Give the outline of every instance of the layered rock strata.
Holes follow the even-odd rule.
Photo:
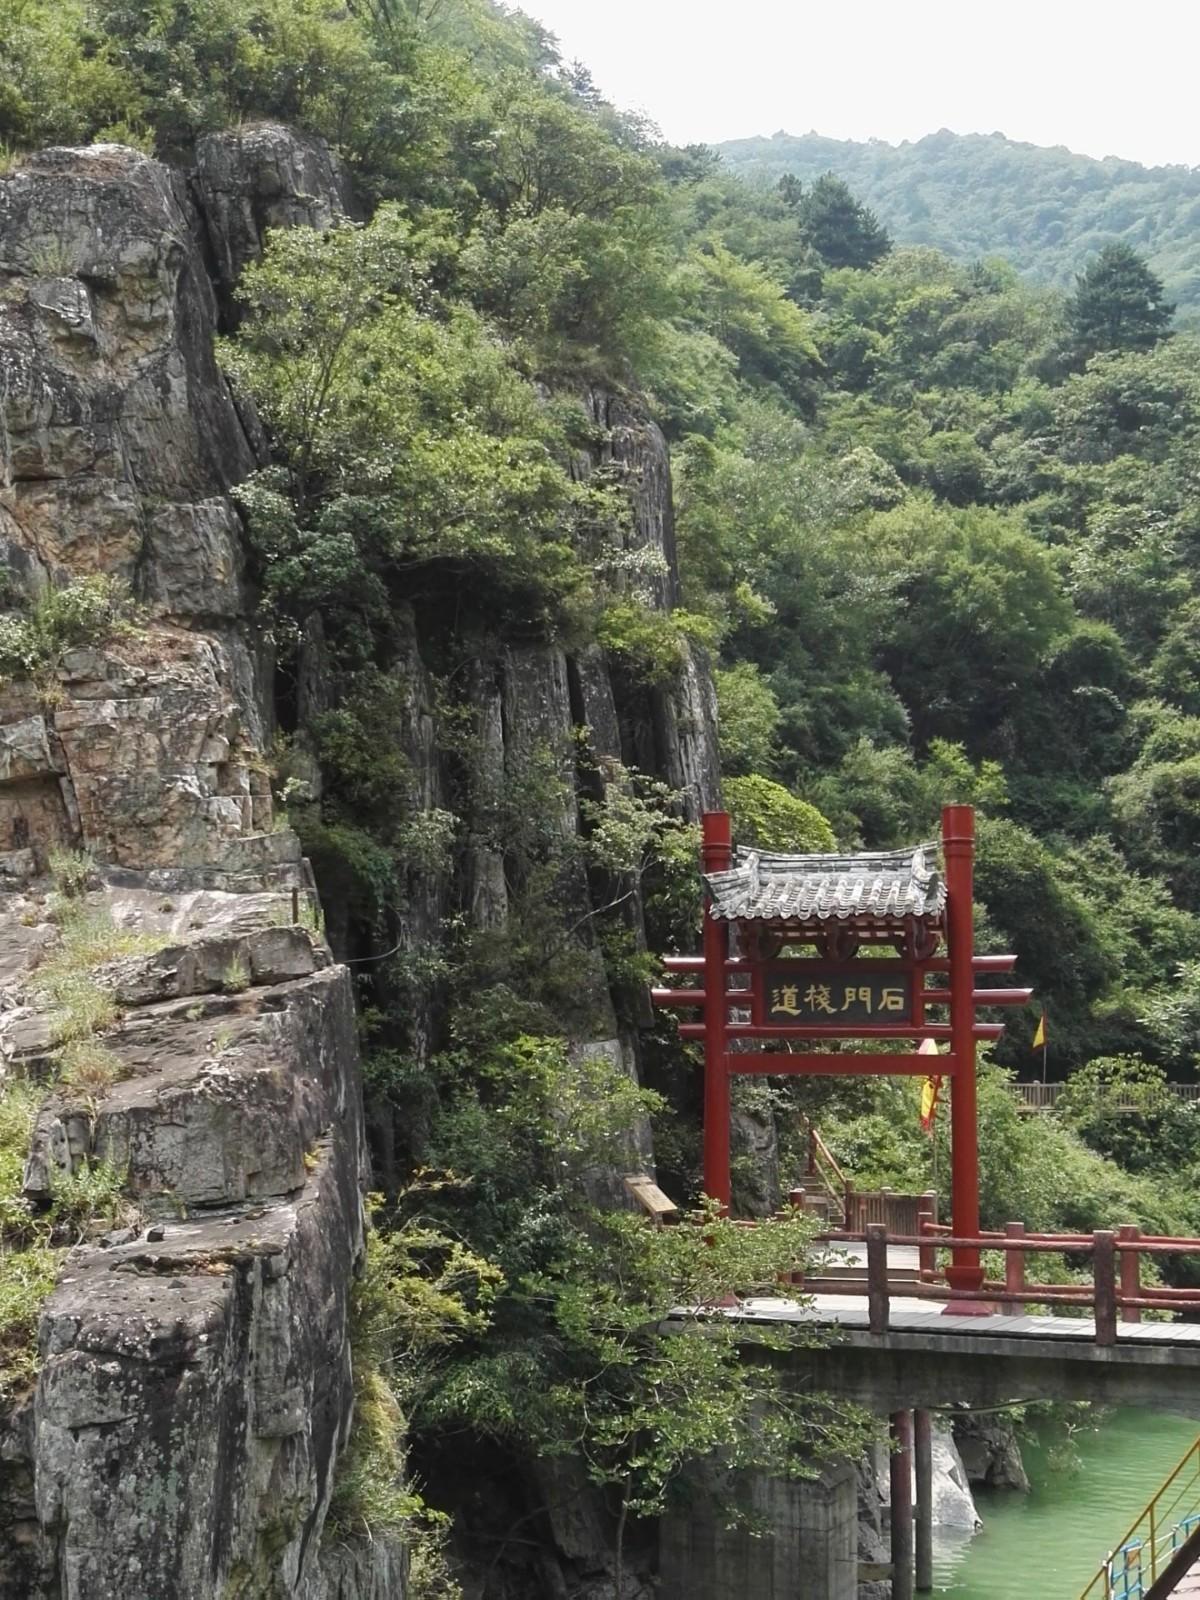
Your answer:
[[[0,886],[0,1055],[4,1073],[43,1074],[60,1028],[36,969],[58,946],[43,874],[55,847],[89,852],[103,881],[83,911],[151,947],[88,974],[110,994],[120,1021],[101,1041],[111,1085],[50,1091],[36,1124],[24,1185],[35,1209],[66,1176],[106,1169],[123,1175],[132,1224],[74,1247],[41,1319],[38,1387],[0,1418],[0,1593],[91,1600],[284,1595],[326,1600],[403,1595],[402,1553],[321,1540],[339,1456],[353,1419],[347,1297],[363,1242],[364,1145],[357,1049],[348,976],[303,924],[315,905],[295,835],[275,825],[263,751],[270,729],[269,654],[257,636],[233,488],[261,459],[256,426],[237,409],[212,356],[219,309],[207,263],[211,253],[232,274],[256,247],[249,232],[295,213],[282,194],[258,206],[272,182],[329,180],[326,198],[309,197],[309,221],[338,210],[346,187],[328,153],[276,130],[272,137],[209,141],[199,188],[214,210],[202,221],[182,176],[132,151],[110,146],[41,152],[0,180],[0,557],[29,600],[93,573],[125,583],[143,608],[135,627],[67,653],[0,691]]]

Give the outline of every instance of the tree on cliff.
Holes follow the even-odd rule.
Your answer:
[[[1081,361],[1100,352],[1150,350],[1166,335],[1176,308],[1165,300],[1163,283],[1133,248],[1124,243],[1108,244],[1077,279],[1077,287],[1067,309],[1072,354]]]

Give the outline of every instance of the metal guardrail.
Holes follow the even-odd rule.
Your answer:
[[[1107,1109],[1130,1113],[1146,1112],[1169,1102],[1200,1103],[1200,1083],[1168,1083],[1157,1087],[1150,1086],[1131,1092],[1107,1094],[1101,1092],[1097,1094],[1097,1103]],[[1021,1109],[1033,1112],[1050,1111],[1054,1109],[1062,1092],[1068,1085],[1062,1082],[1040,1083],[1010,1081],[1009,1090],[1018,1101]]]
[[[1079,1600],[1144,1600],[1177,1551],[1200,1524],[1200,1435],[1124,1535],[1115,1550],[1109,1553],[1081,1595]]]

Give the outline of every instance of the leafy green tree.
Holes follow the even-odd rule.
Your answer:
[[[488,570],[536,613],[580,590],[586,579],[565,536],[575,505],[591,498],[588,487],[574,484],[546,447],[556,436],[554,420],[472,310],[458,303],[436,316],[426,278],[425,243],[387,206],[365,227],[343,225],[323,234],[300,228],[274,235],[263,261],[246,271],[240,291],[247,316],[238,340],[222,350],[229,371],[249,390],[271,430],[281,466],[261,472],[240,490],[272,595],[296,616],[320,606],[332,622],[366,616],[383,625],[390,593],[402,582],[410,595],[414,572],[465,564]]]
[[[719,241],[714,239],[693,253],[675,281],[689,319],[711,333],[736,355],[742,376],[777,386],[803,408],[808,405],[820,362],[809,315],[788,298],[783,286],[763,266],[742,260]]]
[[[1160,1172],[1173,1175],[1194,1166],[1200,1158],[1200,1123],[1190,1107],[1168,1093],[1166,1072],[1137,1057],[1120,1056],[1093,1059],[1072,1075],[1056,1103],[1055,1111],[1090,1147],[1131,1172]]]
[[[1102,930],[1103,909],[1089,905],[1063,871],[1052,849],[1010,819],[984,819],[978,827],[977,894],[1004,947],[1017,953],[1023,980],[1033,986],[1040,1002],[1055,1017],[1060,1067],[1086,1056],[1089,1007],[1103,994],[1116,975],[1114,953],[1106,945]],[[1017,1047],[1007,1038],[1004,1046],[1011,1051]]]
[[[1176,309],[1165,300],[1163,283],[1129,244],[1119,242],[1106,245],[1078,278],[1076,291],[1067,308],[1067,325],[1073,353],[1080,362],[1097,353],[1152,349],[1166,334]]]
[[[812,1224],[797,1216],[742,1228],[709,1206],[702,1220],[657,1230],[625,1214],[595,1215],[590,1239],[578,1239],[571,1269],[528,1285],[551,1301],[567,1361],[578,1368],[550,1390],[547,1404],[556,1415],[553,1448],[562,1453],[581,1451],[592,1482],[615,1490],[618,1505],[614,1594],[622,1595],[626,1519],[660,1516],[691,1466],[717,1458],[723,1471],[764,1473],[781,1478],[811,1475],[820,1461],[860,1450],[871,1429],[865,1415],[815,1394],[799,1399],[770,1365],[747,1357],[747,1344],[782,1349],[785,1342],[747,1330],[711,1313],[733,1293],[771,1292],[804,1255]],[[737,1521],[737,1503],[723,1510],[728,1520]]]
[[[75,143],[107,128],[124,132],[127,139],[135,126],[143,123],[145,109],[136,83],[93,34],[84,0],[2,0],[0,7],[0,143],[17,151],[52,142]]]
[[[878,657],[912,714],[914,734],[919,744],[935,736],[960,740],[975,750],[1033,684],[1041,658],[1058,635],[1070,629],[1071,613],[1045,551],[1026,531],[1019,517],[978,507],[952,512],[916,499],[871,519],[865,530],[865,552],[891,602],[882,608]]]
[[[793,795],[781,785],[758,774],[728,778],[724,788],[726,802],[732,814],[736,839],[740,844],[759,847],[768,851],[799,852],[831,851],[836,843],[828,822],[815,807]]]
[[[718,699],[720,741],[723,771],[733,775],[770,770],[780,718],[779,708],[773,693],[753,662],[743,661],[725,670],[718,669],[715,674]]]

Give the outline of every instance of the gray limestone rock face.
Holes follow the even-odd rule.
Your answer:
[[[157,620],[144,637],[111,651],[76,650],[62,663],[53,714],[7,690],[0,711],[0,852],[33,847],[38,862],[51,845],[82,843],[99,857],[132,867],[218,865],[231,841],[270,830],[271,797],[259,768],[268,718],[262,684],[263,651],[250,626],[241,522],[229,491],[257,465],[255,450],[213,355],[217,307],[199,243],[197,217],[180,174],[128,148],[104,145],[40,152],[0,179],[0,268],[7,286],[0,302],[0,552],[17,581],[31,592],[99,572],[127,582]]]
[[[631,516],[620,550],[613,553],[622,581],[655,609],[669,612],[679,604],[679,586],[671,467],[667,444],[658,426],[631,401],[595,387],[583,395],[584,411],[596,432],[598,444],[578,462],[582,476],[599,470],[616,477],[628,494]],[[639,766],[660,776],[681,794],[690,820],[721,803],[716,697],[709,663],[704,652],[685,640],[682,668],[675,683],[654,687],[638,720],[644,723],[629,743]]]
[[[0,180],[0,267],[7,279],[0,320],[0,539],[23,554],[26,571],[40,583],[101,571],[124,578],[168,612],[231,621],[241,614],[242,549],[227,491],[256,465],[245,431],[214,358],[215,300],[195,239],[195,223],[182,177],[161,164],[122,146],[100,145],[82,149],[51,149],[33,155]]]
[[[232,1002],[225,1011],[192,1020],[181,1002],[147,1006],[134,1013],[107,1044],[125,1075],[82,1115],[71,1092],[52,1093],[37,1118],[26,1174],[26,1193],[34,1200],[48,1197],[57,1174],[103,1160],[128,1173],[131,1194],[193,1209],[285,1197],[303,1188],[308,1155],[334,1122],[346,1114],[351,1093],[342,1045],[354,1022],[345,970],[340,967]]]
[[[120,929],[157,936],[161,948],[96,970],[120,1009],[102,1044],[119,1076],[107,1088],[50,1090],[37,1120],[25,1177],[32,1204],[48,1198],[56,1175],[109,1160],[141,1212],[136,1221],[73,1248],[42,1316],[37,1389],[0,1411],[0,1591],[42,1600],[202,1600],[215,1595],[306,1600],[404,1600],[406,1554],[387,1542],[321,1537],[352,1415],[348,1293],[362,1250],[366,1163],[357,1044],[348,974],[302,925],[313,882],[291,831],[274,829],[264,747],[271,720],[264,685],[271,654],[258,635],[233,489],[264,459],[257,420],[232,397],[213,356],[219,305],[271,226],[326,225],[350,207],[345,176],[324,145],[275,127],[205,140],[191,194],[181,174],[119,145],[41,151],[0,180],[0,559],[30,597],[92,573],[127,582],[144,608],[135,630],[64,654],[46,681],[0,688],[0,1073],[45,1071],[56,1021],[30,976],[56,942],[43,870],[51,846],[86,847],[99,864],[89,896]]]
[[[331,1463],[344,1439],[350,1415],[350,1355],[346,1331],[347,1268],[361,1247],[361,1210],[356,1167],[326,1147],[295,1201],[265,1214],[170,1226],[162,1244],[77,1249],[43,1315],[43,1363],[34,1409],[33,1465],[38,1523],[56,1575],[55,1593],[73,1600],[123,1600],[127,1596],[287,1595],[297,1592],[306,1563],[315,1564],[316,1536],[329,1501]]]
[[[105,1160],[126,1173],[126,1192],[147,1208],[134,1225],[72,1250],[43,1314],[39,1337],[42,1365],[33,1401],[0,1418],[0,1526],[11,1531],[11,1551],[0,1559],[0,1590],[47,1600],[125,1600],[125,1596],[303,1596],[307,1600],[395,1600],[406,1592],[403,1553],[389,1546],[322,1549],[320,1533],[353,1414],[347,1296],[362,1249],[366,1172],[356,1034],[348,974],[303,927],[262,923],[276,902],[266,895],[244,897],[259,912],[256,926],[230,893],[195,891],[171,901],[132,886],[109,894],[110,913],[132,928],[202,921],[202,928],[149,956],[118,960],[96,973],[122,1000],[124,1020],[103,1042],[126,1076],[85,1100],[67,1087],[51,1092],[37,1121],[27,1172],[27,1193],[35,1203],[49,1192],[54,1173]],[[20,995],[41,947],[33,928],[6,953],[10,1001]],[[212,995],[225,960],[240,963],[236,992]],[[9,1573],[19,1573],[24,1588],[5,1590]],[[38,900],[13,896],[4,911]]]
[[[735,1079],[734,1098],[731,1113],[731,1152],[735,1213],[768,1218],[780,1208],[781,1196],[777,1131],[773,1111],[756,1085],[738,1084]]]
[[[218,290],[227,302],[245,265],[259,258],[267,230],[305,226],[323,230],[353,213],[351,187],[344,165],[323,140],[280,124],[268,123],[204,135],[197,144],[194,190],[207,229]]]
[[[383,1539],[343,1538],[335,1542],[322,1543],[314,1569],[306,1575],[296,1593],[296,1600],[407,1600],[409,1559],[405,1548]]]
[[[953,1436],[970,1484],[996,1488],[1009,1488],[1027,1494],[1030,1487],[1014,1425],[1010,1418],[1002,1414],[979,1415],[962,1411],[953,1418]]]

